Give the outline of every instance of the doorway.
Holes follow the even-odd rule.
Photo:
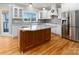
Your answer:
[[[4,36],[10,35],[10,28],[9,24],[10,26],[9,22],[10,24],[9,19],[9,13],[7,11],[3,11],[5,12],[2,12],[1,17],[2,17],[1,22],[1,35]]]

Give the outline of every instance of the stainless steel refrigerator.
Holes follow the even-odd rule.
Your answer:
[[[74,10],[76,11],[72,11],[64,12],[65,16],[63,17],[67,18],[64,20],[66,21],[62,20],[62,37],[72,40],[77,41],[79,41],[79,10]]]

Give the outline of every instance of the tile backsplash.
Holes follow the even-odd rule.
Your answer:
[[[41,24],[46,23],[57,24],[61,24],[61,20],[55,19],[38,19],[41,21],[35,22],[26,22],[22,21],[22,19],[18,20],[16,20],[12,21],[12,25],[21,26],[32,24]]]

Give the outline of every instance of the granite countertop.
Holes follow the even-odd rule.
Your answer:
[[[37,25],[33,24],[35,25],[24,26],[18,29],[20,30],[27,31],[25,30],[29,31],[33,31],[40,30],[48,28],[51,28],[51,26],[47,24],[43,24]]]

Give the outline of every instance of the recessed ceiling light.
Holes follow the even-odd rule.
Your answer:
[[[29,3],[29,7],[32,7],[32,3]]]
[[[42,9],[45,10],[45,8]]]

